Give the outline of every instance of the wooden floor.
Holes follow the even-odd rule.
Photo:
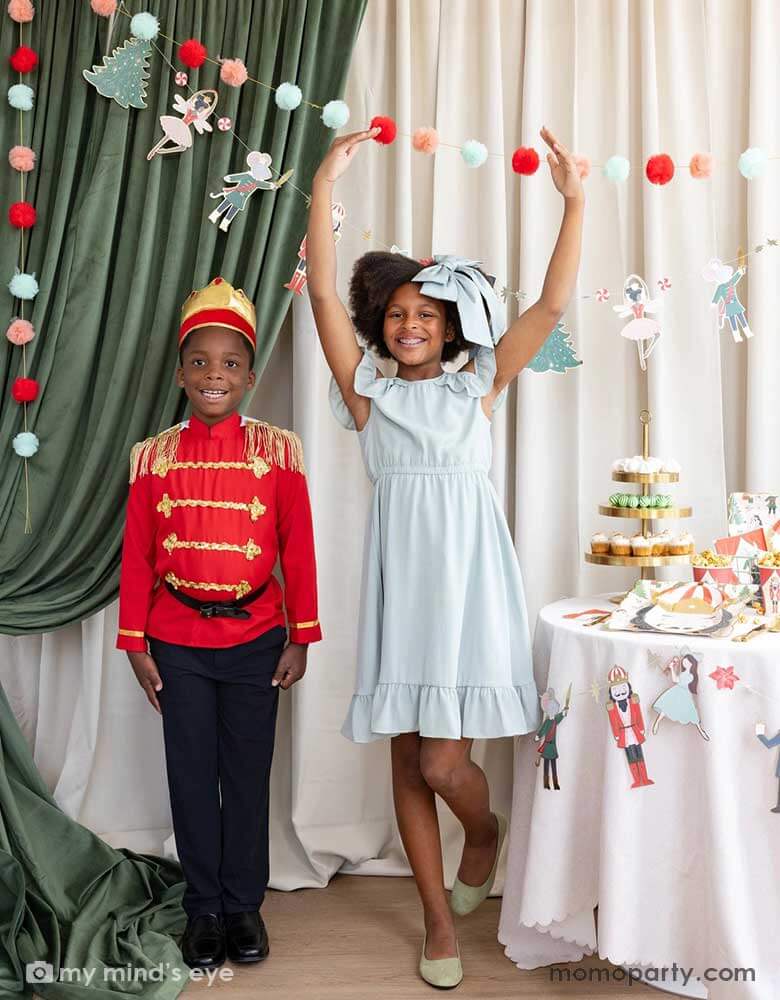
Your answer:
[[[200,991],[204,1000],[215,990],[230,991],[230,1000],[254,1000],[259,996],[271,996],[276,1000],[375,1000],[412,1000],[443,995],[420,980],[417,967],[422,940],[422,919],[412,878],[337,876],[326,889],[305,889],[292,892],[269,891],[262,910],[271,942],[271,954],[265,962],[247,966],[224,966],[234,969],[233,981],[189,983],[184,992],[185,997]],[[486,901],[475,914],[457,920],[465,980],[451,994],[459,1000],[538,997],[562,1000],[585,997],[603,1000],[661,1000],[664,994],[642,985],[589,982],[551,983],[549,969],[521,972],[504,954],[496,936],[501,901],[497,898]],[[572,965],[561,968],[609,968],[608,962],[590,958],[578,966]]]

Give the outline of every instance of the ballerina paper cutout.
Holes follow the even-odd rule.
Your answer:
[[[211,222],[216,224],[220,217],[219,228],[226,232],[238,213],[244,210],[252,194],[257,190],[277,190],[290,179],[294,171],[289,170],[274,181],[270,180],[272,173],[270,166],[272,159],[269,154],[254,150],[247,155],[249,170],[224,176],[225,186],[218,192],[209,193],[212,199],[221,199],[220,203],[208,217]]]
[[[735,344],[742,342],[743,338],[749,339],[755,336],[748,323],[745,306],[740,301],[736,288],[746,271],[745,266],[740,266],[736,269],[713,257],[703,271],[703,277],[710,282],[717,282],[717,286],[710,304],[718,306],[719,328],[722,331],[727,320]]]
[[[202,90],[196,92],[186,100],[179,94],[174,95],[173,107],[182,117],[164,115],[159,118],[164,135],[150,151],[147,155],[147,160],[151,160],[158,153],[162,155],[184,152],[192,146],[193,138],[190,126],[192,125],[199,134],[213,131],[210,123],[206,120],[215,110],[219,94],[214,90]]]
[[[626,278],[623,289],[623,304],[613,306],[613,310],[623,318],[634,317],[621,329],[621,335],[625,338],[636,342],[640,366],[643,372],[647,370],[647,360],[661,336],[661,329],[656,320],[648,318],[646,314],[658,312],[659,300],[652,299],[645,281],[639,275],[633,274]]]
[[[652,727],[652,734],[656,735],[661,722],[664,718],[683,724],[694,724],[701,735],[707,742],[711,739],[702,726],[694,696],[697,690],[698,678],[698,658],[688,652],[680,656],[674,655],[663,668],[664,672],[668,672],[673,682],[654,702],[653,707],[657,715]]]

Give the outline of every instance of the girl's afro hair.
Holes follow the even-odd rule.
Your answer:
[[[426,266],[419,261],[401,254],[385,252],[368,252],[355,262],[349,289],[349,300],[354,326],[363,339],[380,357],[387,358],[393,357],[384,342],[383,329],[386,306],[394,291],[402,285],[411,281]],[[447,325],[452,327],[455,333],[454,340],[445,342],[442,354],[442,361],[451,361],[469,346],[464,337],[457,308],[455,302],[444,302]]]

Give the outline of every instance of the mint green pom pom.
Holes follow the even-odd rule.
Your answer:
[[[606,162],[603,168],[603,172],[606,178],[614,182],[622,182],[626,181],[630,173],[630,164],[627,158],[617,155],[612,155]]]
[[[8,101],[11,106],[17,110],[28,111],[33,109],[34,93],[32,88],[25,84],[21,84],[17,83],[8,88]]]
[[[488,156],[488,151],[485,145],[478,141],[473,139],[468,139],[463,145],[461,149],[461,155],[466,165],[472,168],[476,168],[484,164]]]
[[[38,293],[39,287],[34,274],[29,274],[17,271],[9,283],[9,291],[14,298],[25,300],[33,299]]]
[[[302,93],[300,88],[295,84],[288,82],[283,82],[277,89],[275,95],[275,100],[276,104],[281,110],[290,111],[294,110],[301,104],[302,98]]]
[[[18,433],[12,440],[12,445],[16,454],[23,458],[27,458],[31,457],[38,451],[39,445],[39,440],[34,433],[27,431]]]
[[[131,18],[130,27],[130,31],[131,35],[142,40],[151,41],[157,37],[160,29],[159,22],[155,16],[148,12],[141,12],[136,14]]]
[[[337,129],[343,127],[349,119],[350,113],[348,105],[343,100],[332,100],[325,105],[322,112],[321,119],[326,126],[333,129]]]
[[[751,180],[761,175],[765,169],[768,158],[767,152],[759,147],[748,147],[740,156],[738,162],[738,168],[740,172],[746,179]]]

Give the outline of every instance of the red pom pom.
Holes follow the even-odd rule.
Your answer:
[[[35,224],[37,215],[35,208],[30,202],[21,201],[12,204],[9,209],[8,216],[10,223],[15,227],[21,229],[26,229],[31,227]]]
[[[19,46],[10,57],[10,63],[13,70],[20,73],[26,73],[31,71],[37,66],[38,60],[37,52],[26,46]]]
[[[675,170],[673,160],[666,154],[658,154],[649,158],[646,165],[646,175],[649,181],[655,184],[662,185],[668,183],[674,175]]]
[[[512,168],[514,172],[523,175],[532,175],[537,171],[540,162],[538,153],[531,147],[520,147],[514,151],[512,158]]]
[[[207,57],[207,49],[201,42],[194,38],[191,38],[180,45],[178,55],[181,62],[185,65],[193,69],[202,66]]]
[[[36,380],[28,378],[18,377],[14,380],[12,387],[12,395],[14,400],[19,403],[26,403],[34,401],[37,398],[39,390],[39,384]]]
[[[369,127],[371,129],[379,127],[380,131],[377,135],[373,137],[375,141],[381,144],[390,144],[395,140],[397,133],[397,126],[393,119],[385,116],[374,116],[371,121]]]

